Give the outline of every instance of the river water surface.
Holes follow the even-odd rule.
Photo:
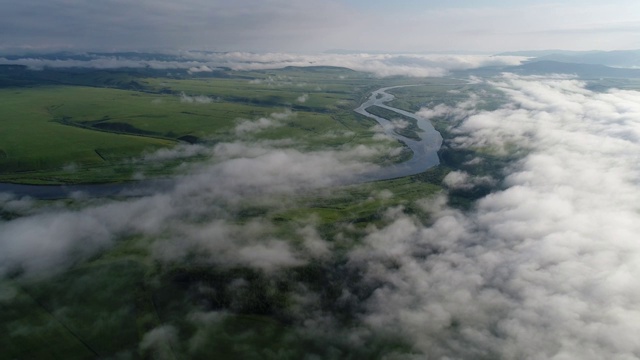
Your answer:
[[[418,174],[426,170],[439,164],[439,158],[437,153],[442,144],[442,137],[440,133],[436,131],[431,122],[412,113],[389,106],[386,104],[396,98],[385,91],[396,88],[407,87],[406,86],[398,86],[382,88],[377,90],[372,93],[368,100],[355,110],[358,113],[376,120],[383,128],[387,135],[400,141],[408,146],[413,153],[412,158],[404,162],[379,169],[373,172],[363,175],[362,180],[369,181],[383,180]],[[418,133],[420,140],[411,139],[398,134],[394,131],[394,127],[391,121],[371,114],[365,110],[373,105],[390,110],[402,115],[415,119],[421,131]]]

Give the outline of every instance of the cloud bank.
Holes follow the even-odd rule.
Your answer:
[[[32,69],[78,67],[102,69],[123,68],[181,69],[193,73],[206,73],[222,67],[237,70],[254,70],[275,69],[290,66],[304,67],[311,66],[328,66],[343,67],[358,71],[368,72],[380,77],[393,76],[412,76],[416,77],[435,76],[443,76],[454,70],[464,70],[487,66],[501,66],[518,65],[526,58],[513,56],[457,55],[371,54],[313,54],[309,55],[281,53],[263,53],[231,52],[225,53],[195,52],[191,51],[177,54],[170,60],[143,59],[132,55],[126,57],[103,54],[90,54],[83,60],[62,57],[57,59],[39,57],[5,58],[0,57],[0,64],[17,65],[25,65]]]
[[[457,128],[456,146],[468,148],[493,148],[524,147],[528,152],[511,170],[500,190],[481,199],[469,214],[444,208],[433,212],[432,224],[425,228],[412,216],[399,215],[393,224],[373,232],[365,240],[366,246],[351,253],[351,261],[366,271],[369,282],[382,284],[367,303],[369,312],[362,320],[377,328],[411,337],[416,347],[433,358],[630,359],[640,356],[640,344],[634,335],[640,330],[638,323],[640,295],[633,281],[640,275],[640,243],[636,240],[640,229],[639,201],[640,197],[640,137],[640,93],[615,89],[605,93],[594,93],[585,89],[585,84],[577,80],[507,77],[493,85],[508,95],[511,104],[495,111],[474,113]],[[465,175],[452,173],[451,183],[461,184]]]

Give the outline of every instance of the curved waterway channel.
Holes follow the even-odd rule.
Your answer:
[[[386,104],[396,98],[385,91],[392,89],[418,85],[402,85],[400,86],[386,87],[374,91],[370,96],[368,100],[355,110],[358,113],[376,120],[383,128],[387,135],[400,141],[408,146],[413,153],[412,158],[404,162],[379,169],[376,171],[366,174],[361,177],[361,181],[371,181],[384,180],[418,174],[426,170],[439,164],[439,159],[437,152],[440,148],[442,144],[442,137],[440,133],[436,131],[431,122],[412,113],[386,105]],[[386,119],[372,114],[365,110],[372,106],[377,106],[397,113],[416,120],[418,128],[422,131],[417,132],[420,140],[410,139],[395,132],[394,127],[390,119]]]
[[[412,158],[404,162],[385,167],[360,175],[349,183],[357,183],[385,180],[417,174],[439,164],[439,159],[437,153],[442,144],[442,138],[429,121],[409,112],[389,106],[385,104],[396,98],[385,91],[397,88],[418,85],[401,85],[378,89],[371,94],[367,101],[353,111],[376,120],[382,127],[387,135],[407,145],[413,153]],[[38,199],[56,199],[72,197],[76,192],[92,197],[121,196],[129,197],[150,195],[157,192],[170,190],[176,183],[171,180],[164,179],[162,180],[148,180],[131,183],[104,184],[62,185],[26,185],[6,183],[0,183],[0,193],[11,193],[17,196],[28,196]],[[421,131],[417,132],[420,140],[410,139],[395,132],[394,126],[390,120],[371,114],[365,110],[372,106],[377,106],[414,119]]]

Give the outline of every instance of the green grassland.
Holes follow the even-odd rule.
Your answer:
[[[11,180],[23,178],[46,182],[50,179],[46,175],[51,171],[58,171],[64,176],[64,168],[71,165],[84,168],[93,168],[103,173],[105,177],[117,176],[117,168],[105,169],[105,157],[119,159],[151,149],[171,146],[176,142],[171,140],[122,134],[112,134],[83,128],[67,126],[54,121],[55,116],[51,114],[51,108],[65,99],[71,99],[83,89],[73,89],[44,87],[32,89],[0,89],[0,107],[4,110],[1,118],[0,147],[0,180]]]
[[[481,100],[475,105],[478,110],[493,110],[502,104],[503,94],[493,88],[489,85],[482,83],[469,83],[468,81],[451,78],[445,78],[441,79],[426,79],[429,81],[417,86],[395,88],[387,91],[397,97],[388,104],[395,107],[411,112],[416,112],[423,108],[431,108],[438,105],[443,105],[454,107],[458,104],[470,99],[470,94],[483,94]]]
[[[181,142],[191,143],[198,142],[213,144],[222,141],[232,141],[239,136],[233,130],[238,123],[270,116],[275,113],[290,112],[294,115],[281,120],[276,128],[243,136],[254,139],[295,139],[301,149],[329,148],[346,144],[365,144],[380,143],[391,148],[402,145],[393,142],[374,140],[371,128],[375,122],[352,111],[370,90],[383,84],[399,82],[396,78],[385,82],[351,70],[336,68],[315,68],[307,69],[290,68],[280,70],[238,72],[229,71],[206,77],[198,77],[185,74],[178,76],[149,77],[147,73],[138,73],[94,71],[60,72],[50,70],[15,73],[4,69],[0,90],[0,108],[4,109],[0,122],[0,181],[20,183],[77,183],[118,182],[130,180],[134,173],[168,174],[176,163],[166,164],[159,170],[157,164],[132,163],[131,159],[160,148],[170,148]]]
[[[387,92],[394,95],[395,99],[389,102],[388,105],[411,112],[415,112],[419,110],[423,107],[428,107],[441,104],[452,105],[464,100],[468,97],[467,91],[474,86],[470,84],[465,80],[461,80],[450,78],[442,78],[440,79],[427,79],[418,85],[409,87],[401,87],[388,90]]]

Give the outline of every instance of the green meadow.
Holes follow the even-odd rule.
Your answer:
[[[0,108],[4,109],[0,122],[0,181],[19,183],[42,183],[46,184],[123,182],[130,180],[135,172],[150,175],[170,174],[176,163],[149,164],[139,161],[141,155],[182,143],[213,144],[236,139],[271,140],[294,139],[299,148],[309,150],[325,149],[343,145],[378,144],[391,148],[402,146],[396,142],[373,139],[375,122],[352,111],[366,96],[368,91],[382,85],[398,83],[399,79],[383,81],[347,69],[331,68],[312,68],[308,70],[289,68],[281,70],[236,72],[230,71],[207,77],[186,76],[174,77],[151,77],[147,74],[95,73],[74,73],[63,79],[56,71],[31,72],[28,85],[16,85],[5,78],[0,89]],[[239,123],[261,119],[271,119],[276,125],[263,131],[242,133],[233,130]]]

